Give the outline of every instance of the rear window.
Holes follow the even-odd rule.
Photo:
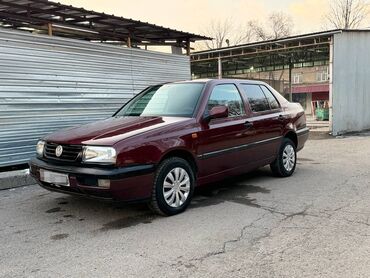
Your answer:
[[[273,109],[279,109],[280,107],[280,106],[277,100],[273,94],[266,86],[262,85],[259,87],[261,87],[270,105],[270,108]]]
[[[244,90],[243,94],[245,94],[247,98],[250,105],[252,111],[255,112],[260,112],[270,110],[270,106],[268,101],[264,93],[260,87],[259,85],[247,84],[242,84],[242,86]]]

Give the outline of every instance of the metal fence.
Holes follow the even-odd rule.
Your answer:
[[[344,134],[350,132],[357,132],[370,129],[370,54],[370,34],[369,30],[355,31],[345,31],[339,34],[334,35],[333,67],[332,78],[332,98],[333,116],[332,120],[333,124],[332,130],[334,135]]]
[[[34,155],[34,145],[38,139],[46,134],[62,128],[74,126],[108,117],[128,100],[147,86],[163,82],[190,79],[190,66],[189,57],[185,56],[148,51],[74,40],[30,34],[17,31],[11,31],[0,29],[0,167],[26,163],[30,157]]]

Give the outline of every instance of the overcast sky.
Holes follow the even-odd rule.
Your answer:
[[[239,25],[253,19],[263,21],[269,13],[276,11],[282,11],[291,15],[294,22],[294,33],[302,33],[316,31],[322,29],[324,22],[323,18],[329,7],[329,1],[337,1],[335,0],[227,0],[125,0],[59,0],[59,2],[75,6],[125,17],[135,19],[185,31],[199,34],[203,34],[206,26],[213,20],[232,18]],[[369,18],[363,23],[363,27],[370,26]]]

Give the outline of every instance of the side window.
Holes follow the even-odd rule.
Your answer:
[[[216,106],[224,105],[228,107],[229,117],[234,117],[242,115],[245,115],[244,107],[243,102],[239,93],[236,87],[232,84],[223,84],[215,86],[212,92],[208,102],[208,110],[210,110]]]
[[[280,106],[277,100],[273,94],[267,87],[262,85],[261,87],[270,105],[270,108],[273,109],[279,109],[280,107]]]
[[[264,93],[260,87],[259,85],[246,84],[242,84],[242,86],[244,90],[249,103],[252,111],[255,112],[260,112],[270,110],[270,106],[268,101]]]

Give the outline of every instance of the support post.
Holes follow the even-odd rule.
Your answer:
[[[130,48],[132,47],[131,41],[131,37],[129,36],[128,35],[127,42],[127,47]]]
[[[47,25],[48,31],[48,35],[51,36],[53,35],[52,24],[53,23],[48,23]]]
[[[292,71],[294,67],[294,63],[293,65],[292,60],[293,59],[289,58],[289,101],[292,102]]]
[[[218,58],[218,79],[222,79],[222,61],[220,55]]]
[[[187,39],[186,46],[186,55],[189,56],[190,56],[190,50],[191,52],[190,43],[190,39]]]

